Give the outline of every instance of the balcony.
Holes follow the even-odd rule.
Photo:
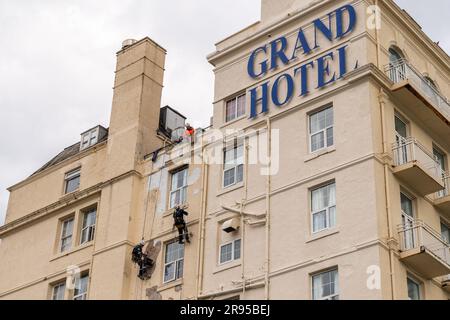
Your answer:
[[[446,291],[450,293],[450,275],[448,275],[444,277],[441,282],[442,284],[442,288]]]
[[[407,224],[407,226],[403,225],[399,227],[400,246],[401,251],[400,256],[401,261],[415,270],[428,279],[432,279],[438,277],[450,275],[450,246],[441,238],[440,234],[422,222],[417,220]]]
[[[450,219],[450,172],[447,172],[444,177],[444,181],[445,189],[440,191],[435,194],[434,199],[434,205],[443,213],[446,218]]]
[[[405,139],[401,138],[398,142],[393,145],[394,165],[394,173],[397,177],[416,191],[419,195],[424,196],[438,192],[444,189],[443,173],[440,165],[436,157],[414,138]]]
[[[433,129],[436,133],[444,136],[450,134],[450,101],[445,97],[419,72],[407,61],[403,59],[395,63],[391,63],[385,67],[385,72],[394,84],[391,89],[394,97],[398,99],[411,113],[423,121],[423,123]],[[440,119],[443,121],[438,121]]]

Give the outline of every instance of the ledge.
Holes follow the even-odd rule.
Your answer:
[[[178,286],[183,286],[184,282],[183,279],[179,279],[177,280],[163,284],[161,287],[159,287],[157,291],[158,293],[172,289]]]
[[[244,187],[245,186],[244,182],[242,182],[235,185],[225,188],[219,189],[216,196],[218,197],[228,193],[230,193],[234,191],[238,190]]]
[[[326,148],[325,148],[315,152],[307,155],[306,157],[305,155],[304,161],[305,163],[311,161],[327,154],[328,154],[332,153],[336,151],[336,147],[334,146]]]
[[[309,243],[320,240],[324,238],[332,236],[337,234],[341,232],[340,231],[339,228],[332,228],[334,229],[325,230],[317,233],[311,236],[307,239],[306,243]]]
[[[67,251],[63,252],[64,253],[59,253],[53,256],[50,260],[50,262],[52,262],[63,258],[73,254],[80,251],[90,248],[94,246],[94,242],[92,241],[90,242],[82,245]]]
[[[241,266],[242,264],[241,260],[237,260],[237,261],[230,262],[219,266],[217,266],[213,272],[213,274],[217,274],[228,270],[236,268]]]

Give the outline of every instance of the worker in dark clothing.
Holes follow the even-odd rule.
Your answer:
[[[141,243],[134,247],[133,251],[132,252],[132,261],[137,264],[138,264],[139,268],[139,272],[138,277],[142,280],[146,280],[149,278],[148,275],[148,270],[152,268],[153,264],[153,261],[147,257],[147,256],[143,251],[144,245],[145,247],[145,243],[143,240]]]
[[[185,223],[184,216],[188,216],[188,212],[187,212],[180,207],[178,205],[175,210],[173,214],[174,222],[174,226],[178,229],[179,235],[179,243],[182,244],[184,243],[184,239],[186,242],[190,243],[189,235],[186,222]]]

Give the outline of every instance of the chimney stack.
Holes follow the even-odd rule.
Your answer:
[[[139,41],[131,39],[122,42],[122,48],[117,54],[117,60],[113,99],[108,140],[108,159],[109,167],[107,171],[109,175],[115,176],[135,169],[137,163],[146,155],[162,146],[162,142],[157,136],[157,130],[159,126],[159,119],[164,73],[166,50],[147,37]]]

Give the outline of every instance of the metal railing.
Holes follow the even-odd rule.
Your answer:
[[[417,139],[413,138],[406,138],[397,137],[398,142],[394,143],[393,147],[394,159],[394,166],[400,166],[408,163],[417,162],[427,171],[427,173],[439,181],[442,181],[444,174],[441,168],[441,166],[436,156],[431,152],[424,147]]]
[[[450,266],[450,245],[444,241],[439,233],[418,219],[399,226],[400,246],[401,251],[403,252],[424,247],[438,259]]]
[[[446,97],[442,96],[440,92],[419,72],[405,59],[401,59],[394,63],[391,63],[385,66],[385,71],[389,77],[394,83],[398,83],[403,81],[408,80],[414,84],[421,92],[425,96],[429,99],[440,112],[448,119],[450,119],[450,102]]]

